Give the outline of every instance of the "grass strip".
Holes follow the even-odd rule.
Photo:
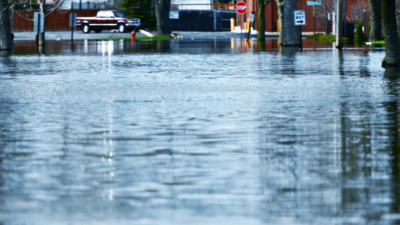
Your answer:
[[[385,41],[383,40],[379,41],[371,41],[371,44],[385,44]]]

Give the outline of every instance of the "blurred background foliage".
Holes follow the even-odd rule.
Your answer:
[[[154,11],[154,7],[151,0],[125,0],[121,5],[123,8],[123,12],[131,17],[140,18],[142,26],[139,28],[144,29],[151,30],[155,30],[157,29],[156,24],[156,20]]]

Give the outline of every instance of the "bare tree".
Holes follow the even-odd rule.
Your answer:
[[[35,11],[44,12],[49,11],[45,14],[45,18],[46,17],[52,13],[60,7],[65,1],[66,0],[48,0],[50,1],[42,0],[38,0],[38,3],[32,2],[32,0],[10,0],[14,2],[13,3],[11,7],[12,7],[19,16],[27,20],[32,21],[33,21],[33,15]]]
[[[54,0],[51,2],[47,2],[50,4],[46,4],[45,0],[38,0],[37,4],[32,4],[32,0],[0,0],[0,50],[7,49],[11,49],[12,47],[10,20],[9,9],[11,8],[16,9],[16,13],[21,17],[29,21],[33,21],[33,12],[38,11],[44,13],[46,9],[48,11],[45,17],[51,14],[63,4],[65,0]],[[39,45],[44,45],[44,33],[39,33]]]
[[[265,38],[265,9],[266,5],[267,5],[273,0],[257,0],[259,10],[258,11],[258,40],[264,40]]]
[[[347,19],[351,21],[355,21],[364,20],[364,14],[367,10],[368,12],[370,8],[368,1],[366,0],[360,0],[351,5],[349,11],[351,12],[346,15]]]
[[[322,4],[319,6],[315,6],[316,25],[318,31],[320,31],[321,26],[323,21],[325,22],[325,26],[329,26],[329,22],[330,16],[327,16],[333,11],[332,2],[333,4],[333,0],[321,0]],[[310,24],[313,24],[313,21],[310,21]]]

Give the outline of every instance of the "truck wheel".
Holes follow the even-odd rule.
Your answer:
[[[90,33],[90,28],[88,24],[83,24],[82,27],[82,32],[85,33]]]
[[[125,31],[125,25],[123,24],[119,24],[118,26],[118,30],[120,33],[124,33]]]

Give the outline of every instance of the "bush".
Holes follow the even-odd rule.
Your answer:
[[[354,36],[354,42],[356,46],[359,46],[363,44],[364,39],[364,35],[362,31],[362,25],[363,27],[362,20],[360,19],[356,26],[356,30]]]
[[[324,44],[329,44],[335,42],[336,40],[336,39],[334,35],[327,34],[329,35],[324,35],[319,37],[318,41],[321,42],[326,43]]]
[[[316,33],[316,41],[319,42],[325,43],[328,44],[335,42],[335,40],[336,40],[334,35],[326,35],[322,33]],[[314,36],[312,33],[311,35],[307,35],[306,38],[308,40],[314,41],[312,40],[314,40]]]
[[[319,38],[325,34],[322,33],[316,33],[315,36],[316,41],[318,42]],[[306,39],[309,40],[313,41],[314,39],[314,34],[310,34],[312,35],[308,35],[307,34]]]
[[[316,41],[319,42],[327,44],[330,44],[336,41],[336,39],[334,35],[326,34],[328,35],[321,33],[316,33]],[[342,41],[344,44],[348,44],[350,41],[351,40],[347,37],[342,37]],[[306,38],[308,40],[313,41],[314,36],[312,33],[311,35],[307,35]]]

